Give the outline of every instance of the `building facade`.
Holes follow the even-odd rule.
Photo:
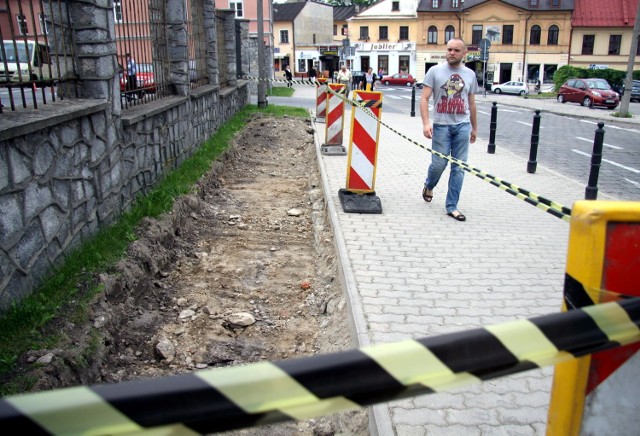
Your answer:
[[[274,70],[281,71],[288,64],[296,77],[308,77],[309,70],[313,67],[320,71],[336,70],[338,62],[338,49],[333,40],[333,7],[327,4],[310,1],[301,1],[303,2],[279,3],[274,5],[274,23],[275,39]]]
[[[382,74],[386,75],[401,72],[406,72],[415,76],[418,70],[416,52],[416,42],[418,37],[417,0],[382,0],[352,17],[348,21],[348,31],[351,46],[355,49],[353,54],[347,57],[347,63],[354,71],[365,71],[370,67]]]
[[[608,0],[606,8],[602,6],[603,2],[595,0],[577,0],[572,20],[572,34],[570,52],[570,64],[577,67],[590,68],[609,68],[626,71],[632,43],[634,37],[640,39],[640,35],[633,35],[634,22],[638,9],[638,0]],[[640,69],[640,43],[635,54],[634,70]]]
[[[423,76],[430,67],[445,61],[446,43],[453,37],[462,38],[470,49],[465,64],[476,72],[479,84],[488,84],[516,80],[534,83],[538,81],[550,83],[557,68],[569,63],[569,49],[571,37],[571,15],[574,5],[573,0],[466,0],[422,0],[418,8],[418,18],[420,35],[417,52],[419,61],[418,74]],[[480,49],[483,40],[488,41],[489,49],[484,55]]]

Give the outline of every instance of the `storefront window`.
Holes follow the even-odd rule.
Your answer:
[[[399,71],[402,72],[409,72],[410,63],[410,59],[409,56],[399,56]]]
[[[388,55],[380,55],[378,58],[378,70],[382,70],[382,74],[389,74],[389,62]]]

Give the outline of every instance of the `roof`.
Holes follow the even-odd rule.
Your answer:
[[[638,0],[607,0],[606,8],[601,0],[576,0],[576,6],[573,13],[572,24],[573,27],[633,27],[638,7]]]
[[[333,21],[345,21],[350,18],[356,14],[356,5],[351,5],[349,6],[333,6]]]
[[[283,3],[273,4],[273,14],[274,16],[273,21],[293,21],[298,15],[302,9],[306,6],[306,2],[296,2],[294,3]]]
[[[557,8],[552,6],[552,0],[537,0],[537,6],[531,7],[531,0],[499,0],[500,2],[511,5],[523,10],[534,11],[549,11],[553,10],[568,11],[575,9],[573,4],[582,0],[560,0],[560,4]],[[467,10],[474,7],[491,0],[458,0],[459,8],[452,7],[453,1],[449,0],[440,0],[439,8],[433,8],[433,0],[421,0],[417,9],[418,12],[434,12],[439,11],[443,12],[460,11]],[[603,0],[590,0],[595,3]],[[633,2],[638,0],[629,0]]]

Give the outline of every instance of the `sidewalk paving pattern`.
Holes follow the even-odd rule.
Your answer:
[[[445,172],[430,204],[423,201],[421,191],[431,154],[384,127],[380,128],[375,192],[381,199],[383,214],[349,214],[343,212],[338,196],[339,189],[346,187],[347,156],[326,156],[319,154],[324,138],[324,123],[315,123],[315,141],[330,217],[333,227],[358,346],[363,346],[436,335],[557,312],[561,307],[569,224],[508,194],[466,172],[459,208],[468,218],[466,222],[457,222],[446,215],[444,205],[449,169]],[[548,367],[444,392],[414,397],[374,406],[372,433],[382,435],[541,435],[545,432],[553,368]],[[528,174],[523,159],[498,146],[495,154],[487,154],[487,140],[479,139],[470,149],[468,162],[473,166],[569,207],[576,201],[584,198],[585,182],[573,180],[539,165],[535,174]],[[384,114],[384,101],[381,121],[430,149],[431,141],[423,137],[420,115]],[[580,108],[537,100],[513,99],[523,106],[546,110],[545,105],[555,105],[563,113],[581,117]],[[348,148],[352,111],[346,110],[344,144]],[[298,86],[295,97],[306,95],[315,99],[314,88]],[[502,96],[492,96],[490,101],[507,100]]]

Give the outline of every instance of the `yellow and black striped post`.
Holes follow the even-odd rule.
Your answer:
[[[630,296],[640,297],[640,202],[579,201],[575,203],[572,212],[564,290],[564,300],[563,309],[570,311]],[[603,351],[556,366],[548,418],[547,434],[564,436],[602,434],[638,434],[640,403],[637,396],[640,391],[640,343]],[[588,326],[575,326],[576,330]]]

